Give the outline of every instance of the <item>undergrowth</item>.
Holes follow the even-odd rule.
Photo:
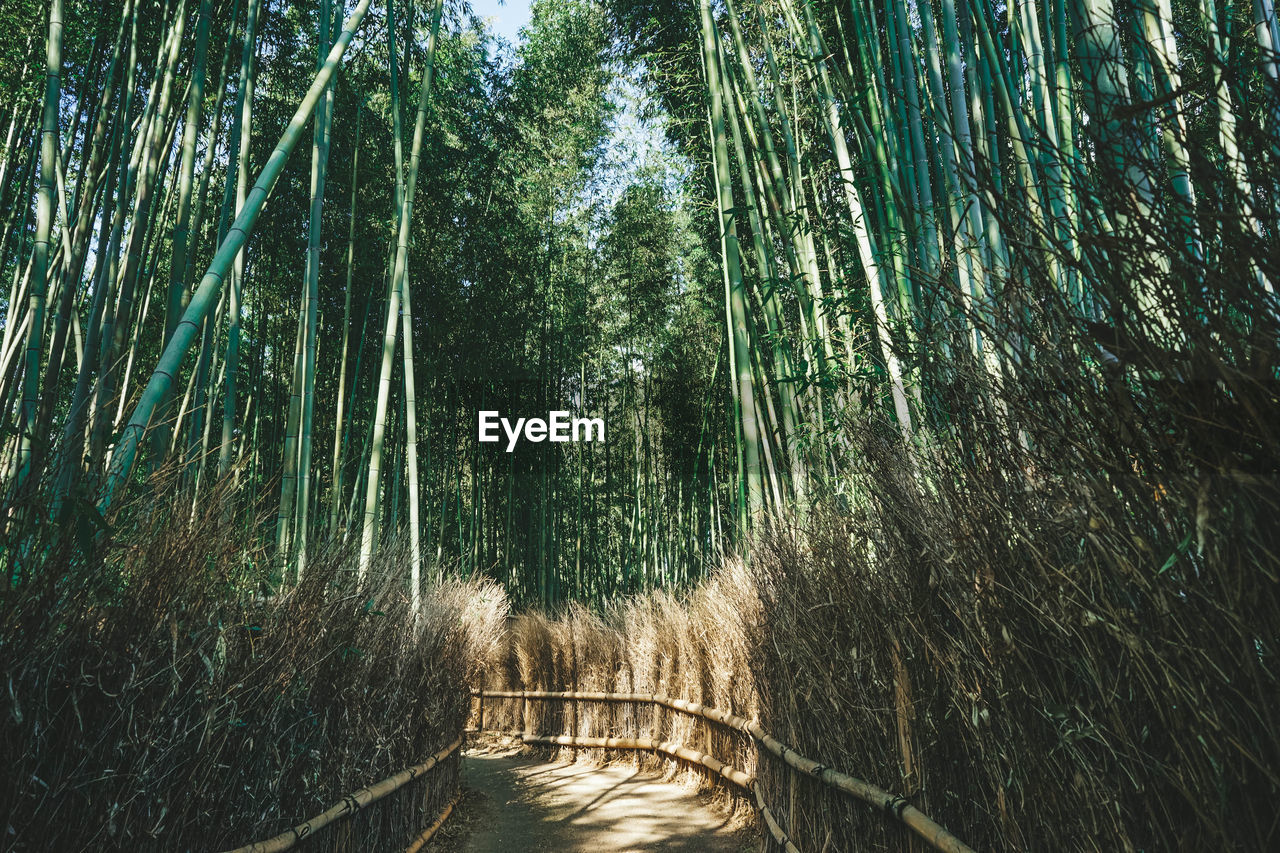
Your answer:
[[[921,454],[912,462],[920,479],[902,477],[904,461],[868,439],[864,500],[811,513],[801,529],[777,527],[755,538],[748,563],[729,560],[709,582],[681,599],[657,591],[597,615],[575,608],[556,616],[519,616],[485,678],[492,687],[661,693],[756,717],[769,732],[808,757],[901,794],[978,850],[1260,850],[1273,848],[1280,835],[1273,806],[1280,793],[1280,723],[1275,716],[1277,638],[1280,634],[1274,491],[1269,482],[1194,471],[1166,478],[1141,504],[1041,465],[1032,484],[972,492],[980,477],[947,478],[944,448]],[[759,775],[766,797],[800,850],[905,849],[910,836],[878,810],[799,777],[731,734],[680,715],[613,703],[528,702],[530,732],[637,737],[656,732]],[[518,727],[520,707],[514,700],[485,710],[494,727]],[[596,752],[594,759],[631,760],[632,755]]]
[[[475,665],[497,638],[507,608],[504,593],[492,583],[452,581],[428,589],[416,626],[405,599],[408,555],[391,546],[377,556],[364,585],[354,582],[355,555],[341,545],[319,549],[296,588],[268,595],[266,555],[244,550],[251,537],[212,500],[187,519],[176,502],[155,497],[126,508],[112,520],[120,534],[87,559],[75,536],[53,541],[42,555],[23,566],[22,580],[0,603],[0,788],[0,850],[89,850],[172,851],[228,849],[269,837],[324,810],[348,793],[419,762],[454,739],[463,727]],[[433,819],[458,788],[457,758],[312,841],[332,850],[400,850]]]

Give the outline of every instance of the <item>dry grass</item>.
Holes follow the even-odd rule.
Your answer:
[[[420,761],[454,738],[465,722],[469,681],[499,635],[507,604],[502,590],[486,582],[449,582],[427,591],[422,619],[414,629],[401,579],[407,575],[407,556],[392,547],[378,557],[366,589],[354,587],[351,552],[335,546],[312,558],[303,584],[278,598],[244,593],[264,571],[265,554],[243,552],[243,543],[253,540],[212,502],[191,524],[178,523],[158,498],[122,511],[115,528],[131,531],[90,564],[69,545],[51,549],[0,607],[0,765],[1,850],[131,850],[227,849],[272,835],[327,808],[341,796]],[[351,819],[326,830],[313,844],[332,850],[401,850],[457,791],[458,763],[454,759]]]
[[[662,591],[630,599],[599,615],[574,604],[555,619],[531,611],[512,618],[505,643],[490,660],[484,684],[491,690],[514,686],[530,689],[652,693],[688,698],[716,707],[734,707],[750,713],[756,706],[754,682],[738,676],[749,669],[751,647],[743,619],[756,609],[753,591],[741,564],[726,566],[718,575],[684,601]],[[502,730],[526,729],[536,734],[570,734],[587,737],[650,737],[682,743],[713,755],[746,772],[754,772],[755,751],[749,740],[738,732],[646,703],[525,701],[487,699],[484,728]],[[564,750],[563,758],[594,763],[622,761],[660,769],[702,787],[718,786],[721,777],[709,772],[636,751]],[[735,807],[749,807],[736,791],[724,790]]]
[[[1139,542],[1136,519],[1086,506],[1076,517],[1055,519],[1056,535],[1022,539],[1011,526],[1064,503],[1045,481],[1037,491],[1006,502],[963,500],[949,489],[933,496],[889,494],[852,512],[814,514],[803,533],[777,529],[757,539],[749,568],[733,560],[683,601],[655,592],[597,616],[575,608],[556,619],[533,613],[517,616],[487,675],[488,687],[663,693],[758,717],[765,728],[805,755],[897,792],[980,850],[1268,849],[1276,840],[1275,801],[1280,739],[1272,707],[1280,689],[1272,664],[1276,627],[1272,552],[1256,547],[1273,533],[1234,501],[1179,571]],[[530,732],[622,737],[656,735],[699,748],[760,777],[767,797],[802,850],[900,849],[911,843],[905,832],[877,811],[800,777],[729,732],[682,715],[618,703],[528,702]],[[487,702],[486,727],[518,727],[520,700]],[[635,753],[591,751],[588,761],[636,761]],[[1243,519],[1234,536],[1215,526]],[[692,772],[703,784],[717,784],[716,776]],[[1254,589],[1229,579],[1254,576]]]

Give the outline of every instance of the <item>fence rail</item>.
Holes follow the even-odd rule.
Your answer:
[[[255,842],[235,849],[227,853],[278,853],[289,849],[324,827],[350,816],[419,778],[443,762],[462,746],[466,734],[460,734],[454,741],[421,763],[363,788],[345,797],[324,812],[267,840]],[[450,803],[439,818],[423,833],[410,849],[417,850],[439,827],[452,809],[454,803]]]
[[[753,720],[697,703],[658,694],[587,692],[579,691],[473,690],[472,695],[478,699],[478,730],[484,730],[484,702],[485,698],[580,702],[648,703],[714,722],[747,735],[754,743],[782,761],[787,767],[811,777],[829,787],[884,810],[887,815],[900,822],[935,849],[944,853],[975,853],[970,847],[899,795],[891,793],[871,783],[832,769],[797,752],[774,737]],[[523,731],[506,734],[518,734],[526,743],[587,748],[633,749],[658,752],[704,766],[751,793],[770,833],[787,853],[800,853],[764,800],[763,793],[755,778],[708,755],[681,745],[648,738],[598,738],[567,736],[535,735]]]

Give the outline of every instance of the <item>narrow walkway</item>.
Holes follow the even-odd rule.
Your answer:
[[[515,754],[472,752],[464,757],[464,799],[429,851],[437,853],[614,853],[641,851],[704,853],[740,853],[757,848],[751,832],[735,831],[726,815],[711,805],[709,794],[699,794],[677,784],[663,781],[659,775],[619,766],[601,767],[548,763],[538,757]]]

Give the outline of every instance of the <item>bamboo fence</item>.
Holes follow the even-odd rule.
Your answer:
[[[461,792],[450,801],[431,825],[418,836],[410,846],[406,849],[405,853],[417,853],[427,844],[448,818],[461,798]]]
[[[347,817],[401,788],[435,768],[460,748],[466,735],[460,734],[453,742],[422,762],[346,796],[322,813],[269,839],[246,845],[226,853],[276,853],[290,849],[319,830]],[[430,838],[452,811],[456,798],[443,811],[437,819],[414,843],[409,849],[415,851]]]
[[[887,815],[903,824],[934,849],[946,853],[975,853],[970,847],[903,798],[868,782],[832,769],[800,754],[772,736],[755,721],[697,703],[655,694],[558,691],[502,690],[471,691],[478,700],[477,730],[484,730],[484,699],[521,699],[521,720],[525,719],[525,703],[531,700],[582,702],[648,703],[710,721],[745,734],[752,742],[783,762],[791,770],[810,776],[827,786],[882,809]],[[555,745],[579,748],[633,749],[656,752],[703,766],[751,794],[769,832],[786,853],[800,853],[764,800],[763,793],[755,778],[706,754],[679,744],[658,741],[652,738],[611,738],[537,735],[519,731],[506,733],[520,736],[525,743],[537,745]]]

